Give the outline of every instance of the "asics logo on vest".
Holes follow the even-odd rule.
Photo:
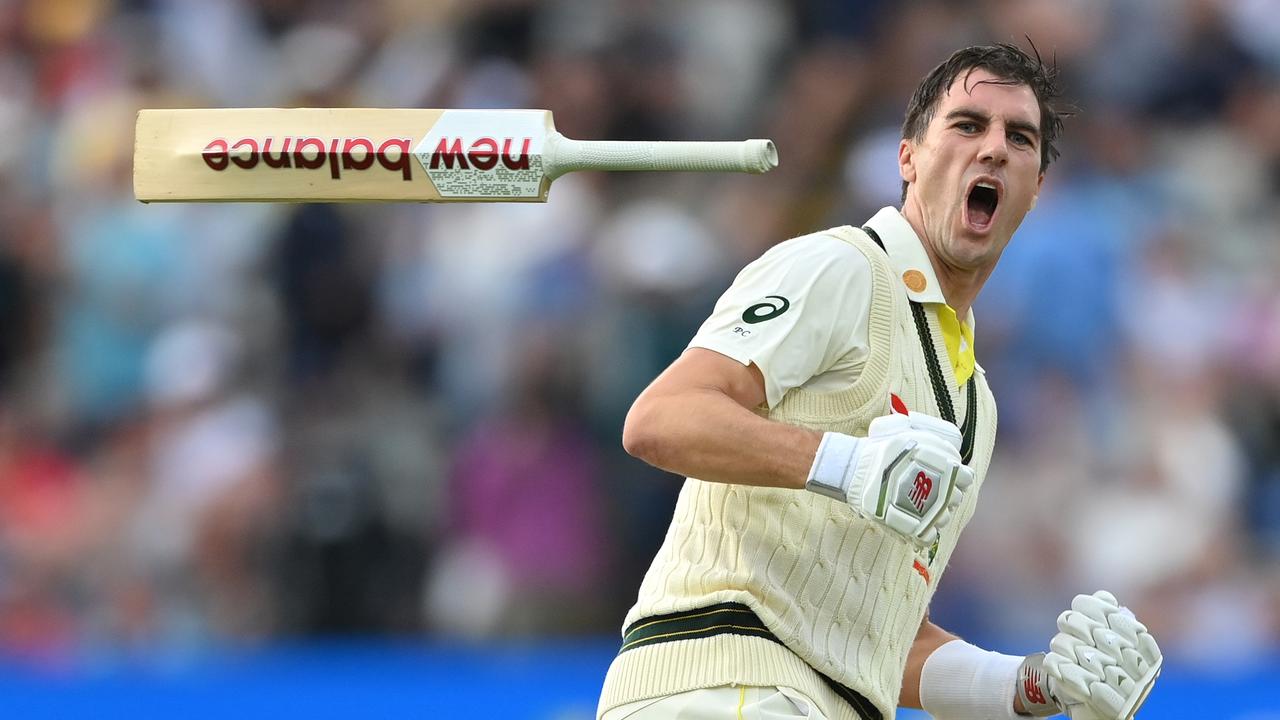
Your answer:
[[[917,475],[914,482],[913,489],[909,497],[910,501],[914,504],[918,512],[923,513],[925,505],[933,489],[933,480],[927,476],[925,472],[921,471]]]
[[[787,298],[780,296],[766,296],[766,301],[751,306],[745,310],[742,316],[743,321],[749,324],[755,324],[772,319],[786,312],[789,308],[790,304]],[[770,300],[780,301],[780,304],[768,301]]]

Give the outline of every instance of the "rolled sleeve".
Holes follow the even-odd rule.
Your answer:
[[[803,385],[864,344],[871,297],[871,264],[859,250],[836,237],[824,233],[792,239],[773,247],[758,259],[745,267],[719,301],[688,346],[713,350],[745,365],[756,364],[764,378],[768,406],[773,408],[789,390]]]

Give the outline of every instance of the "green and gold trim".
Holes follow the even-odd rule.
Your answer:
[[[930,377],[933,393],[943,420],[960,425],[962,436],[962,445],[961,450],[962,460],[967,466],[972,459],[976,434],[977,400],[976,383],[972,377],[966,382],[967,390],[968,411],[963,423],[957,423],[955,411],[942,368],[937,355],[922,304],[910,299],[911,310],[925,358],[927,370]],[[864,225],[863,231],[884,251],[885,245],[874,229]]]
[[[625,631],[620,652],[655,643],[679,640],[704,638],[720,634],[735,634],[756,636],[777,641],[775,637],[748,606],[738,603],[722,603],[695,610],[645,618],[634,623]]]
[[[785,646],[746,604],[728,602],[686,611],[642,618],[626,628],[619,653],[658,643],[705,638],[723,634],[734,634],[760,637]],[[840,697],[850,704],[866,720],[882,720],[882,714],[863,695],[818,672],[819,677]]]

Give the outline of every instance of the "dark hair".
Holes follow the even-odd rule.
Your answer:
[[[1057,65],[1045,65],[1034,45],[1031,55],[1011,44],[967,47],[957,51],[930,72],[916,89],[908,105],[902,129],[903,139],[922,140],[942,97],[956,79],[977,69],[984,69],[999,78],[999,84],[1028,86],[1036,96],[1040,112],[1041,152],[1041,173],[1060,155],[1054,144],[1063,130],[1063,117],[1073,114],[1052,104],[1062,95],[1057,79]],[[903,181],[903,197],[905,201],[908,182]]]

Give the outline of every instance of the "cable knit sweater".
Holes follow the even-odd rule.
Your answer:
[[[810,492],[715,483],[689,478],[683,486],[667,535],[642,583],[637,601],[624,622],[731,601],[749,605],[786,647],[764,638],[730,634],[644,646],[620,654],[610,666],[598,712],[634,701],[702,688],[733,684],[794,687],[812,698],[830,719],[860,717],[823,682],[818,672],[864,695],[887,719],[894,717],[908,652],[961,531],[971,516],[991,457],[997,425],[994,399],[979,368],[970,382],[978,383],[976,437],[972,462],[976,482],[936,546],[919,552],[907,540],[856,513],[848,505]],[[892,392],[912,410],[940,416],[909,301],[884,252],[860,230],[847,226],[825,231],[856,247],[871,261],[874,279],[870,321],[870,354],[859,380],[844,390],[821,394],[797,388],[788,392],[775,408],[756,410],[774,421],[865,437],[870,421],[889,412]],[[941,363],[959,423],[972,410],[956,385],[948,362]],[[934,306],[925,306],[936,356],[947,358]]]

